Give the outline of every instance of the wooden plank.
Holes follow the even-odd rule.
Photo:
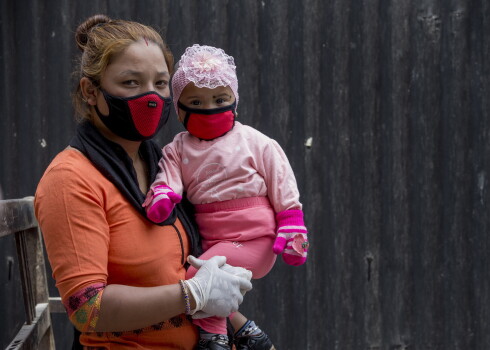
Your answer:
[[[303,16],[303,47],[298,53],[298,70],[303,70],[303,86],[297,86],[305,90],[297,96],[299,101],[303,103],[302,111],[296,117],[304,122],[305,138],[311,140],[305,148],[304,163],[305,172],[303,179],[298,177],[299,185],[302,189],[301,198],[304,203],[305,215],[305,222],[309,231],[309,239],[311,243],[307,264],[307,305],[308,323],[304,339],[315,339],[315,349],[335,349],[333,337],[335,333],[333,316],[329,321],[324,318],[325,313],[333,315],[335,311],[332,301],[333,277],[332,262],[334,258],[335,250],[332,243],[336,233],[332,228],[330,205],[330,200],[323,197],[322,193],[328,183],[327,178],[327,170],[330,166],[327,155],[328,139],[325,135],[332,112],[330,108],[326,108],[330,81],[327,77],[330,62],[330,25],[323,30],[318,27],[319,23],[332,23],[330,2],[324,1],[305,1]],[[324,264],[313,263],[320,255],[324,257]],[[325,116],[321,118],[312,118],[313,115]],[[260,96],[260,91],[256,91],[256,95]],[[322,224],[323,230],[317,230]],[[275,346],[280,349],[280,342]],[[303,55],[303,51],[309,54]],[[280,329],[276,333],[281,334]],[[297,334],[303,334],[300,330]],[[315,279],[315,283],[310,282]]]
[[[4,200],[0,200],[0,238],[9,234],[20,231],[29,229],[37,226],[37,221],[34,214],[33,205],[33,197],[26,197],[22,199]]]
[[[471,79],[470,68],[472,64],[469,58],[470,51],[471,24],[474,19],[469,12],[471,4],[464,0],[453,0],[446,5],[443,12],[442,41],[444,52],[441,62],[441,69],[444,73],[441,78],[441,89],[443,93],[442,115],[444,116],[442,134],[443,145],[442,158],[444,159],[441,170],[444,175],[442,181],[444,209],[442,214],[445,219],[443,229],[445,237],[441,252],[444,257],[444,270],[443,287],[446,297],[444,307],[451,310],[444,323],[444,331],[447,335],[442,343],[445,348],[453,347],[457,349],[471,349],[474,343],[476,324],[472,321],[476,315],[477,310],[473,307],[474,299],[473,289],[468,290],[468,286],[472,285],[472,274],[475,262],[471,249],[471,240],[474,234],[470,228],[472,212],[471,205],[473,184],[469,181],[472,171],[470,137],[472,127],[467,118],[460,118],[470,107],[470,97]]]
[[[410,285],[411,267],[411,241],[409,227],[409,209],[407,199],[410,182],[409,164],[406,157],[409,146],[410,78],[410,41],[406,39],[412,35],[410,16],[411,7],[409,2],[401,1],[383,2],[380,8],[378,21],[381,31],[379,59],[383,69],[379,69],[380,96],[385,97],[379,101],[379,118],[376,125],[378,132],[378,192],[376,198],[379,202],[376,224],[378,232],[367,231],[371,237],[370,245],[374,246],[372,265],[376,293],[372,296],[376,301],[378,326],[376,331],[380,336],[377,342],[370,343],[373,348],[385,346],[396,349],[404,349],[410,343],[411,309],[412,290]],[[365,201],[365,210],[369,211],[369,201]]]
[[[66,310],[63,304],[62,305],[61,297],[49,297],[49,301],[50,313],[66,313]]]
[[[0,200],[1,232],[5,235],[14,234],[20,271],[26,323],[9,346],[8,349],[54,349],[54,338],[50,320],[48,302],[48,285],[45,268],[42,240],[33,211],[33,196],[16,200]]]
[[[19,262],[23,296],[25,313],[26,313],[26,322],[29,326],[34,321],[35,315],[36,300],[35,295],[35,285],[32,278],[37,278],[32,273],[32,262],[30,258],[32,254],[27,247],[27,238],[26,231],[22,231],[20,232],[15,232],[15,236],[18,259]]]
[[[16,336],[7,347],[6,350],[54,350],[54,343],[46,342],[45,337],[46,333],[50,331],[51,323],[50,325],[49,304],[47,303],[46,303],[36,305],[36,315],[31,324],[25,324],[20,330]]]
[[[30,229],[21,231],[15,233],[16,243],[19,260],[20,270],[24,296],[27,322],[34,318],[34,309],[36,304],[48,301],[48,286],[41,234],[38,228],[35,227]]]
[[[464,114],[469,116],[471,147],[471,177],[469,181],[472,185],[472,200],[470,204],[471,212],[469,243],[471,247],[469,251],[472,259],[471,284],[467,285],[464,292],[471,297],[471,305],[468,311],[474,311],[471,318],[474,348],[483,349],[490,349],[490,271],[489,267],[490,235],[490,218],[489,211],[490,195],[489,186],[490,164],[488,156],[490,152],[490,98],[490,42],[487,37],[490,32],[490,1],[480,0],[473,3],[469,8],[471,21],[469,25],[470,37],[470,48],[469,59],[471,63],[470,70],[471,82],[469,94],[470,112],[466,110]]]
[[[381,253],[380,237],[382,224],[381,177],[380,167],[382,134],[380,124],[383,115],[382,104],[378,97],[381,92],[388,92],[389,87],[385,83],[384,74],[390,74],[391,57],[388,53],[390,43],[389,33],[394,31],[389,14],[395,5],[381,1],[361,1],[359,11],[352,10],[349,21],[351,29],[350,47],[349,84],[352,88],[348,98],[351,111],[350,124],[351,144],[351,176],[350,185],[353,189],[351,235],[355,236],[352,251],[356,262],[352,287],[359,292],[353,300],[355,327],[358,333],[357,339],[354,343],[354,348],[375,349],[382,344],[382,301],[379,296],[382,277],[380,270],[382,266],[380,261]],[[382,65],[385,69],[379,70]],[[389,104],[389,98],[385,100]]]

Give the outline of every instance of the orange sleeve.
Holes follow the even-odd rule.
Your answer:
[[[107,272],[109,237],[109,227],[105,216],[103,192],[98,189],[97,181],[93,180],[101,175],[94,169],[65,161],[57,164],[54,160],[41,180],[38,186],[35,197],[35,211],[44,239],[48,256],[53,272],[57,287],[64,302],[73,294],[92,285],[107,283]]]
[[[99,318],[101,300],[105,285],[95,285],[82,290],[74,295],[70,296],[68,304],[65,304],[69,319],[76,328],[82,332],[94,332]]]

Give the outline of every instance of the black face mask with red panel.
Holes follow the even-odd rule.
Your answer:
[[[106,127],[116,135],[128,140],[135,141],[142,141],[152,138],[163,126],[167,122],[170,112],[170,107],[173,100],[169,97],[164,97],[153,91],[130,97],[119,97],[111,95],[101,88],[103,94],[109,109],[109,115],[102,115],[96,104],[95,109],[98,115]]]

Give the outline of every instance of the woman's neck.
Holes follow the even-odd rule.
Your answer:
[[[108,132],[105,133],[104,130],[101,130],[105,137],[114,142],[120,145],[126,152],[132,161],[133,165],[136,175],[139,187],[142,193],[147,193],[149,185],[148,172],[148,166],[145,161],[140,155],[139,150],[141,143],[140,141],[130,141],[122,138],[114,134],[106,129]]]
[[[127,140],[116,135],[107,128],[102,122],[99,118],[95,118],[94,123],[97,128],[107,139],[120,145],[126,152],[132,161],[134,169],[135,170],[139,187],[142,193],[147,193],[149,185],[148,172],[148,166],[145,161],[140,155],[139,150],[142,141],[133,141]]]
[[[131,141],[118,136],[109,130],[100,120],[101,119],[95,118],[94,123],[97,128],[103,135],[105,137],[109,140],[120,145],[126,152],[133,162],[134,163],[140,160],[139,151],[140,146],[142,141]]]
[[[123,139],[121,140],[117,140],[119,141],[112,140],[113,142],[117,142],[127,153],[130,158],[132,159],[133,163],[133,164],[141,160],[139,153],[139,148],[141,144],[141,142],[129,141]]]

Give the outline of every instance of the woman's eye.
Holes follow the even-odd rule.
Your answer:
[[[168,82],[164,80],[156,82],[156,86],[160,87],[161,88],[166,88],[168,86]]]
[[[126,80],[128,81],[124,81],[123,84],[128,86],[132,86],[137,85],[137,81],[135,80]]]

